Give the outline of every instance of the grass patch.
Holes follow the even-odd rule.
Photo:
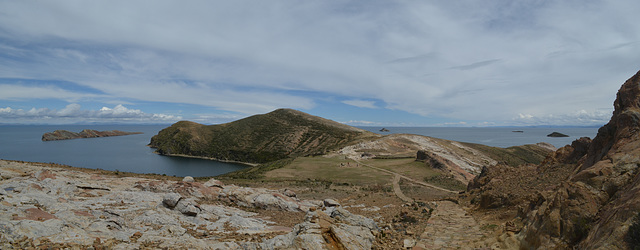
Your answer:
[[[423,180],[427,183],[444,188],[451,190],[460,191],[466,190],[466,185],[457,180],[450,176],[447,176],[442,174],[442,175],[433,176],[429,177],[425,177]]]
[[[483,230],[495,231],[498,227],[498,225],[494,224],[485,224],[481,226],[480,229]]]
[[[240,170],[228,173],[218,176],[221,179],[246,179],[250,180],[261,179],[265,177],[265,173],[274,170],[282,168],[290,164],[295,160],[292,158],[283,159],[259,165],[254,167],[247,168]]]
[[[309,179],[330,181],[334,183],[346,183],[356,185],[363,185],[384,184],[389,182],[389,175],[363,166],[352,160],[346,160],[342,157],[330,157],[316,156],[314,157],[301,157],[297,158],[285,166],[278,169],[272,170],[265,174],[265,180],[270,181],[295,180],[304,180]]]
[[[492,147],[484,145],[479,144],[467,143],[462,143],[466,146],[480,151],[486,154],[493,159],[500,162],[504,162],[510,166],[514,167],[529,163],[536,164],[540,164],[550,152],[550,151],[538,146],[529,144],[529,145],[514,146],[506,148]]]
[[[640,212],[638,212],[634,217],[625,237],[625,241],[626,241],[630,249],[632,249],[636,250],[640,249]]]

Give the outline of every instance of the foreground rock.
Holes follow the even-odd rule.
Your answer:
[[[117,130],[105,131],[101,131],[85,129],[78,133],[68,131],[64,130],[57,130],[53,132],[48,132],[42,135],[42,141],[64,140],[84,138],[111,137],[112,136],[120,136],[136,134],[142,134],[142,132],[126,132]]]
[[[207,185],[197,182],[158,180],[135,177],[107,176],[65,169],[44,167],[33,164],[0,160],[0,245],[2,249],[37,247],[42,248],[122,248],[129,249],[152,248],[227,249],[329,249],[333,248],[370,249],[375,239],[378,228],[373,220],[351,213],[339,207],[324,207],[322,201],[300,200],[275,190],[247,188],[224,184],[216,180],[208,181]],[[261,217],[255,212],[262,209],[280,211],[284,213],[307,213],[305,219],[292,227],[282,226],[268,218]]]

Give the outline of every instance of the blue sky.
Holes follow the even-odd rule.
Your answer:
[[[207,124],[223,123],[280,108],[291,108],[352,125],[387,126],[519,126],[542,125],[602,125],[610,119],[616,92],[622,83],[640,69],[640,27],[636,19],[639,1],[278,1],[63,1],[0,1],[0,124],[141,123],[170,123],[180,120],[190,120]]]

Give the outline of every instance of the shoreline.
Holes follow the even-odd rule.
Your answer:
[[[215,161],[226,163],[232,163],[237,164],[246,165],[250,167],[255,167],[260,165],[261,164],[244,162],[229,160],[224,160],[213,158],[200,156],[196,156],[181,154],[160,154],[155,151],[152,153],[157,154],[162,156],[177,157],[192,158],[197,159],[201,159]],[[154,147],[148,146],[152,148]]]
[[[18,160],[12,160],[8,159],[0,158],[0,162],[7,162],[20,164],[24,164],[35,167],[49,168],[66,169],[64,170],[79,171],[85,173],[91,173],[114,176],[123,177],[134,177],[154,179],[164,179],[177,180],[181,180],[185,177],[173,176],[154,173],[140,173],[124,171],[116,170],[109,170],[97,168],[93,168],[77,167],[65,164],[56,163],[50,162],[41,162]],[[200,179],[211,178],[215,176],[209,176],[207,177],[193,177],[196,179]]]

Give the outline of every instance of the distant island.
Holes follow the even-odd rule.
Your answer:
[[[563,134],[558,132],[554,132],[552,133],[547,135],[547,137],[569,137],[569,135]]]
[[[107,137],[116,136],[120,136],[136,134],[142,134],[142,132],[128,132],[116,130],[106,131],[99,131],[95,130],[85,129],[78,133],[72,132],[65,130],[57,130],[53,132],[48,132],[42,135],[42,141],[67,140],[71,139],[88,138]]]
[[[379,130],[381,131],[379,132],[389,132],[391,131],[385,128],[383,128]]]

